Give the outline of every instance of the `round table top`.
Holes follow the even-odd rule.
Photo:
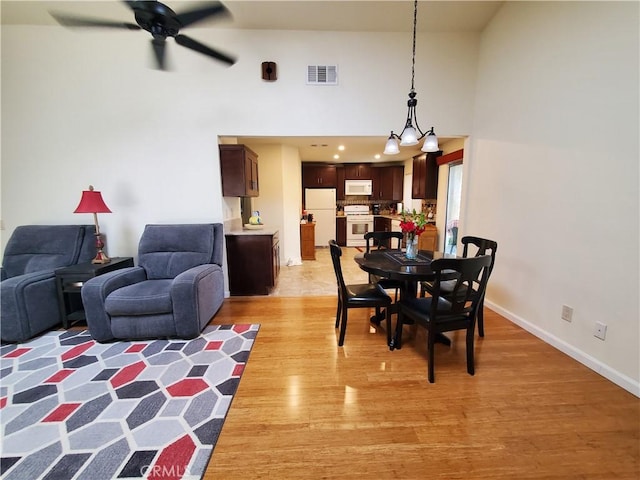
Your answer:
[[[402,281],[424,281],[433,280],[435,275],[431,267],[431,261],[436,259],[445,258],[457,258],[456,255],[439,252],[434,252],[426,250],[420,250],[416,259],[409,260],[404,256],[404,252],[397,250],[377,250],[367,253],[359,253],[353,258],[362,270],[379,276]]]

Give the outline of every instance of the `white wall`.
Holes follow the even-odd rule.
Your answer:
[[[638,145],[639,65],[638,2],[509,2],[500,10],[482,37],[473,137],[464,162],[465,201],[461,234],[470,233],[496,240],[499,245],[496,264],[487,295],[488,303],[500,312],[639,396],[640,361],[639,300],[639,150]],[[596,320],[609,325],[605,342],[592,336]],[[559,319],[563,303],[575,309],[571,324]],[[520,356],[511,361],[528,361]]]
[[[264,144],[254,144],[249,147],[258,154],[260,193],[259,197],[254,198],[254,208],[260,212],[264,223],[279,230],[280,246],[280,258],[283,265],[288,263],[295,264],[301,264],[299,221],[302,203],[301,184],[301,162],[297,148],[292,146]]]

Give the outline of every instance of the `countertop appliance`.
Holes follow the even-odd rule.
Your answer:
[[[348,247],[365,246],[366,242],[363,236],[368,232],[374,230],[374,216],[369,213],[369,205],[346,205],[344,208],[344,212],[346,216],[347,235],[346,239]]]
[[[335,238],[336,234],[336,189],[332,188],[321,188],[319,189],[305,189],[305,210],[311,215],[316,224],[315,231],[315,246],[327,247],[330,240]]]

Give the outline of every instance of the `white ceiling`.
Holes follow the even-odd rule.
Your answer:
[[[387,1],[294,0],[284,1],[259,1],[230,0],[223,2],[231,13],[231,18],[213,18],[194,24],[189,28],[201,28],[205,27],[252,29],[358,31],[411,31],[413,24],[413,2],[405,0]],[[253,144],[285,144],[298,147],[302,161],[337,162],[383,162],[404,160],[420,153],[419,147],[402,147],[400,155],[390,156],[382,155],[386,137],[244,137],[238,139],[238,143]],[[123,2],[115,0],[103,1],[80,0],[76,1],[49,1],[0,0],[1,23],[5,25],[58,25],[48,12],[53,11],[85,17],[130,22],[134,21],[131,11]],[[417,31],[454,31],[477,32],[482,31],[504,2],[500,1],[418,1]],[[179,14],[203,4],[197,1],[166,0],[166,4]],[[339,152],[338,145],[344,145],[346,150]],[[337,160],[333,158],[333,154],[340,154],[341,158]],[[440,139],[440,146],[446,143],[447,139]],[[381,159],[375,159],[375,154],[381,154]]]
[[[208,27],[214,24],[222,28],[295,30],[377,31],[412,31],[413,2],[405,0],[387,1],[370,1],[362,0],[348,1],[332,0],[316,1],[310,0],[260,1],[228,0],[222,2],[232,14],[232,18],[223,20],[214,18],[195,24],[189,28]],[[47,13],[51,10],[83,16],[114,20],[133,21],[129,8],[123,2],[116,0],[97,1],[91,0],[63,1],[51,0],[33,1],[29,0],[1,0],[1,24],[44,25],[56,25],[55,20]],[[417,27],[419,31],[482,31],[501,5],[503,1],[467,1],[446,0],[442,1],[419,1]],[[179,14],[204,3],[200,1],[166,0],[166,4]]]

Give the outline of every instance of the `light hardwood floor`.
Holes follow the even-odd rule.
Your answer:
[[[337,332],[334,328],[336,303],[334,282],[332,294],[325,296],[300,296],[238,297],[227,299],[212,324],[261,323],[261,329],[206,472],[204,479],[491,479],[640,479],[640,400],[629,393],[488,309],[485,313],[486,337],[476,341],[476,375],[467,375],[463,332],[448,334],[453,341],[452,347],[436,346],[436,384],[426,382],[426,341],[423,330],[407,329],[403,348],[392,352],[386,347],[385,332],[369,324],[369,309],[350,310],[345,346],[337,347]]]

